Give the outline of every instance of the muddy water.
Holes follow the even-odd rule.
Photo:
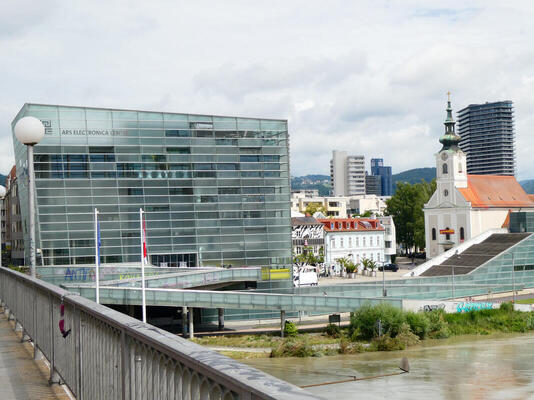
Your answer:
[[[427,342],[424,346],[417,346],[401,352],[384,352],[302,359],[297,358],[259,359],[244,360],[246,363],[266,372],[297,385],[343,380],[351,376],[364,377],[401,371],[396,367],[404,355],[409,358],[411,373],[394,376],[311,388],[306,390],[327,399],[409,399],[413,400],[442,399],[534,399],[534,335],[502,335],[489,337],[466,337]]]

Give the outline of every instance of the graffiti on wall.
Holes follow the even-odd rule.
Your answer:
[[[322,224],[318,225],[301,225],[293,226],[292,231],[292,239],[322,239],[324,236],[323,225]]]
[[[458,313],[473,311],[478,310],[493,309],[495,304],[491,303],[483,302],[479,303],[471,302],[463,302],[458,304],[456,308]]]

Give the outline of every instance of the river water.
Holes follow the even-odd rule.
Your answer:
[[[326,399],[408,399],[412,400],[443,399],[493,399],[497,400],[534,399],[534,335],[502,335],[489,337],[465,337],[442,340],[426,341],[424,345],[416,346],[404,351],[364,353],[355,355],[328,356],[317,358],[284,358],[243,360],[244,362],[277,377],[297,385],[302,385],[343,380],[350,376],[364,377],[397,372],[400,361],[403,356],[407,356],[411,367],[410,373],[382,378],[309,388],[307,390]]]

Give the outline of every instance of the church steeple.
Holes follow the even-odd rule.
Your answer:
[[[450,98],[450,92],[448,92],[448,99],[446,111],[447,111],[447,116],[444,123],[445,127],[445,133],[441,136],[439,140],[443,145],[442,151],[451,149],[455,151],[458,150],[458,145],[461,139],[462,138],[455,133],[455,122],[452,115],[452,110]]]

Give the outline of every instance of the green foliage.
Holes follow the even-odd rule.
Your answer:
[[[398,338],[392,338],[389,334],[385,334],[372,340],[371,345],[371,349],[377,351],[387,351],[404,350],[407,346]]]
[[[8,265],[8,268],[15,271],[22,273],[28,274],[30,271],[30,270],[29,266],[20,266]]]
[[[340,337],[341,333],[341,329],[338,325],[330,323],[325,328],[325,333],[329,336],[335,338],[336,338]]]
[[[298,330],[295,324],[292,322],[288,320],[285,321],[284,332],[285,336],[289,337],[293,337],[297,336],[298,332]]]
[[[317,203],[309,203],[306,208],[305,210],[305,214],[310,214],[308,215],[313,216],[316,212],[320,212],[326,216],[327,212],[326,208],[321,204]]]
[[[362,265],[363,265],[364,269],[373,271],[377,266],[376,262],[375,262],[372,260],[367,258],[363,258],[361,261]]]
[[[513,312],[513,303],[509,302],[505,302],[501,303],[499,308],[500,310],[509,312]]]
[[[372,216],[373,214],[374,213],[370,210],[367,210],[367,211],[360,215],[360,217],[364,218],[368,218]]]
[[[344,335],[342,335],[340,339],[338,353],[341,354],[352,354],[361,353],[365,351],[365,347],[360,343],[355,343],[351,341]]]
[[[310,246],[304,246],[303,249],[303,253],[298,255],[293,254],[293,263],[302,263],[310,265],[314,265],[324,262],[324,251],[322,246],[319,251],[319,256],[315,256],[313,252],[313,248]]]
[[[294,338],[289,338],[284,340],[276,347],[272,349],[271,354],[271,358],[278,357],[312,357],[321,355],[320,352],[315,351],[312,346],[306,339],[302,340],[297,340]]]
[[[413,247],[424,248],[425,244],[424,219],[423,207],[428,201],[436,189],[436,182],[435,179],[431,182],[422,181],[419,183],[412,184],[406,183],[398,183],[395,194],[385,202],[387,206],[386,215],[393,216],[396,229],[396,237],[398,242],[402,244],[406,250]]]
[[[378,330],[377,323],[380,319],[383,334],[388,334],[394,338],[398,333],[402,324],[405,320],[402,310],[392,306],[388,303],[382,303],[373,307],[369,303],[365,304],[351,316],[349,331],[351,338],[354,338],[354,332],[359,331],[357,338],[369,340],[378,336]]]
[[[417,335],[420,339],[424,339],[428,334],[430,330],[430,321],[427,315],[421,312],[417,313],[413,312],[406,312],[405,316],[407,325],[413,334]]]
[[[407,323],[403,323],[400,328],[400,330],[396,338],[406,346],[406,347],[415,345],[420,343],[420,337],[414,333],[412,331],[409,324]]]
[[[433,310],[433,311],[426,313],[430,324],[429,329],[429,336],[433,338],[440,339],[446,338],[450,336],[450,332],[448,328],[448,325],[444,318],[445,312],[442,310]]]

